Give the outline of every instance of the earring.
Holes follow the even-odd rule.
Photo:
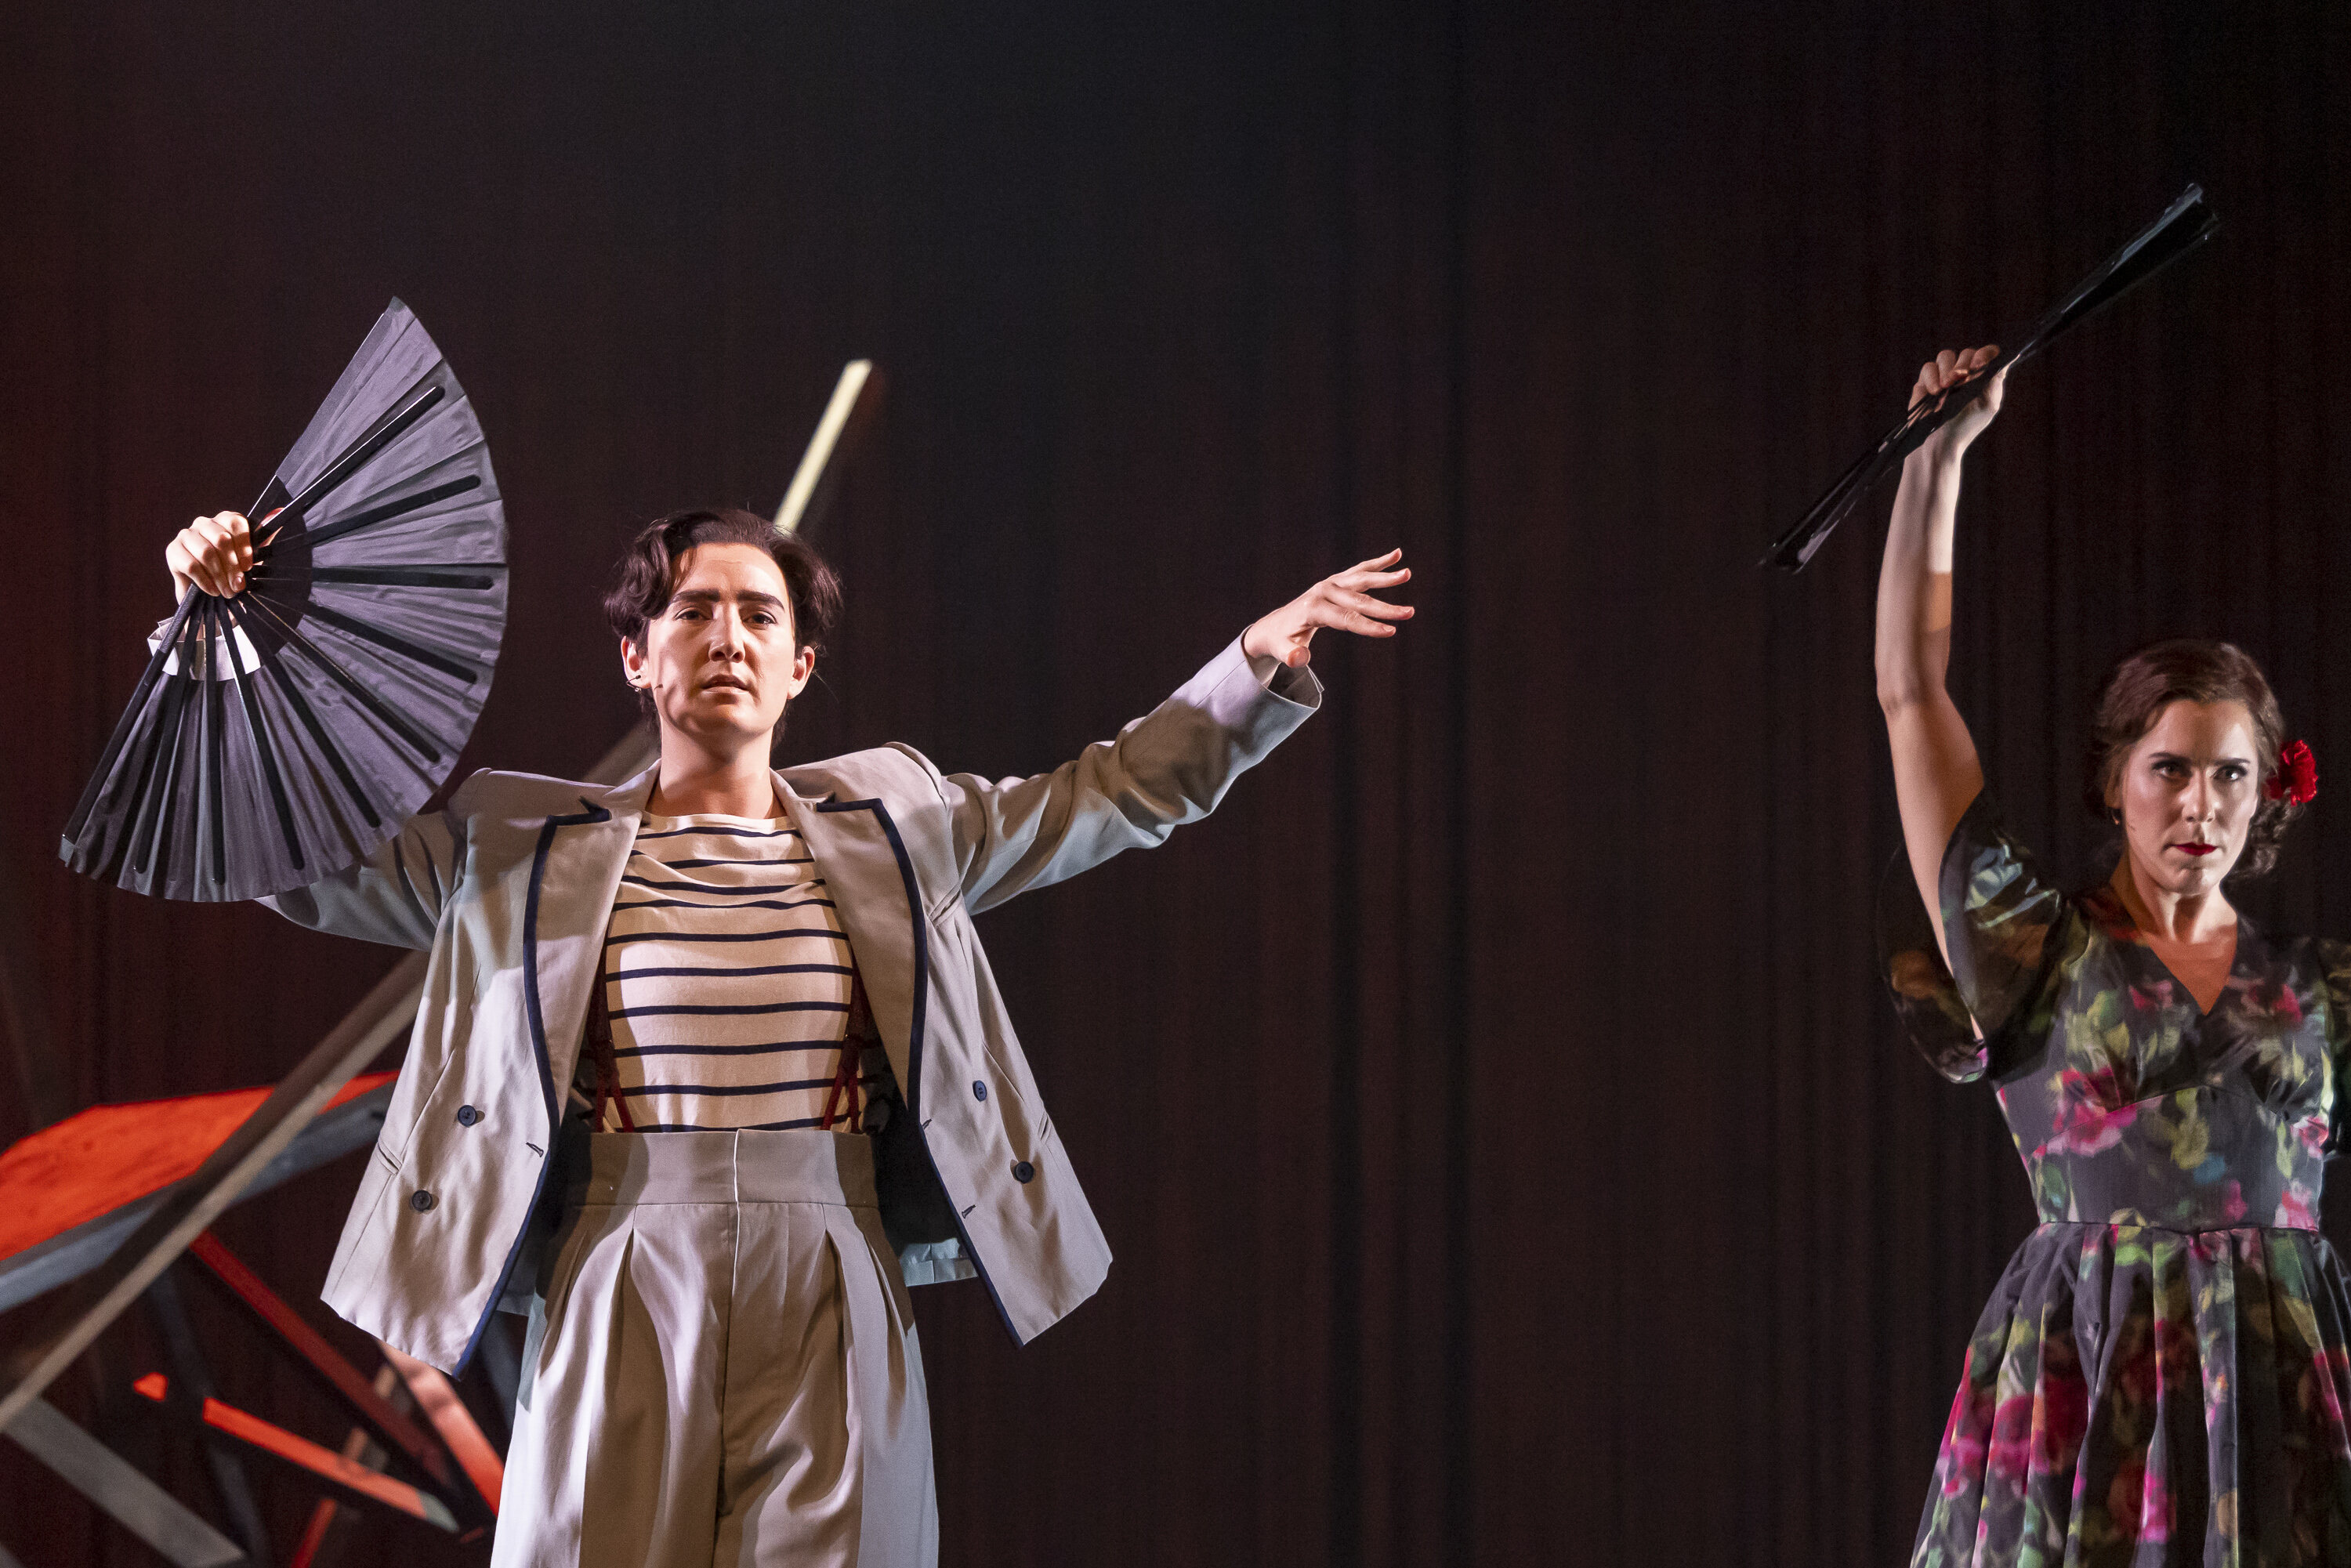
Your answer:
[[[2108,811],[2110,821],[2113,825],[2119,826],[2123,825],[2123,816],[2118,807],[2110,807]]]

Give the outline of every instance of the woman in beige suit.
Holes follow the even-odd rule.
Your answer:
[[[1196,821],[1320,703],[1308,643],[1322,628],[1386,637],[1411,611],[1374,596],[1407,580],[1396,552],[1332,577],[1253,624],[1165,704],[1051,773],[999,781],[942,773],[912,748],[891,746],[778,772],[768,765],[777,730],[812,674],[839,591],[815,553],[747,512],[695,510],[657,520],[635,539],[607,604],[625,678],[643,695],[661,732],[658,764],[617,788],[481,772],[355,870],[269,902],[300,924],[432,952],[414,1037],[323,1294],[353,1323],[445,1370],[463,1364],[499,1301],[528,1302],[533,1324],[494,1559],[498,1564],[932,1564],[937,1552],[927,1418],[907,1283],[977,1276],[1023,1343],[1098,1288],[1110,1251],[1065,1158],[988,970],[970,915]],[[245,518],[223,513],[184,529],[168,553],[178,588],[235,592],[252,557]],[[557,1220],[545,1252],[530,1260],[534,1209]]]

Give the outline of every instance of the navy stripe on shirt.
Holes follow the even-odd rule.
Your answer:
[[[846,942],[845,932],[820,927],[789,927],[769,931],[739,933],[688,933],[663,930],[609,936],[604,946],[609,946],[629,942],[648,941],[696,942],[739,942],[764,941],[802,936],[820,937]]]

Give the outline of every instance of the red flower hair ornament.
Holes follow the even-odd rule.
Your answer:
[[[2317,790],[2317,771],[2312,749],[2304,740],[2294,740],[2281,749],[2278,770],[2264,781],[2263,793],[2269,799],[2285,800],[2295,805],[2304,805],[2314,800]]]

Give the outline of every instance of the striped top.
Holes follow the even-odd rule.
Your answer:
[[[602,976],[617,1080],[635,1131],[816,1128],[832,1097],[836,1131],[851,1133],[867,1079],[832,1095],[850,1020],[854,973],[849,946],[821,877],[789,819],[644,815],[608,922]],[[607,1104],[597,1130],[622,1131],[618,1105]]]

